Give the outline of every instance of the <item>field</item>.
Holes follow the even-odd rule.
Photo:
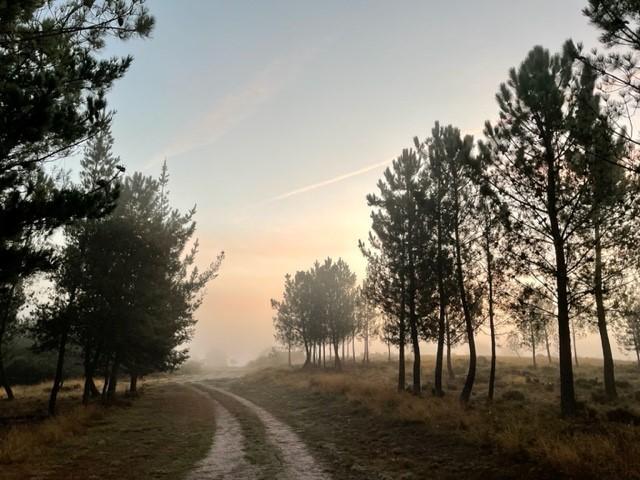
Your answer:
[[[470,406],[464,410],[456,400],[464,378],[466,359],[454,359],[455,378],[446,381],[447,395],[437,399],[429,393],[433,358],[424,357],[425,393],[420,397],[395,391],[397,365],[380,359],[367,366],[346,364],[343,371],[274,367],[201,375],[151,378],[143,383],[139,397],[129,398],[123,390],[115,406],[79,406],[80,382],[67,381],[60,403],[60,414],[54,419],[45,419],[47,385],[16,388],[17,401],[0,403],[0,467],[3,479],[184,478],[215,450],[216,404],[237,419],[244,445],[239,451],[250,478],[280,478],[283,457],[271,442],[269,428],[252,407],[237,399],[248,399],[295,432],[332,479],[369,479],[545,479],[568,478],[628,479],[640,478],[640,378],[636,365],[623,363],[616,366],[620,399],[614,403],[604,403],[599,362],[584,359],[576,370],[576,386],[583,413],[573,421],[559,418],[556,366],[540,364],[534,371],[529,365],[530,359],[504,358],[498,364],[496,399],[491,404],[486,401],[488,362],[480,358],[478,380]]]
[[[182,478],[195,462],[205,454],[209,447],[214,427],[213,414],[210,403],[206,398],[187,387],[167,382],[163,379],[151,381],[144,385],[138,398],[130,399],[122,395],[115,405],[108,407],[93,405],[85,408],[79,405],[80,391],[79,382],[67,382],[60,404],[60,413],[56,418],[43,420],[41,416],[46,410],[47,385],[16,388],[16,401],[0,403],[0,415],[4,422],[0,429],[0,464],[1,478],[9,480],[38,479],[75,479]]]
[[[540,365],[535,370],[530,367],[530,359],[509,358],[498,361],[496,399],[492,404],[486,401],[489,362],[480,358],[476,387],[470,409],[460,408],[457,396],[464,380],[466,359],[457,357],[454,367],[457,378],[448,380],[448,393],[443,399],[430,396],[430,378],[424,376],[425,394],[420,398],[404,393],[395,393],[397,364],[377,361],[368,367],[352,366],[343,372],[270,369],[252,374],[232,386],[236,391],[272,409],[301,431],[310,445],[315,445],[320,455],[328,457],[343,470],[339,478],[370,478],[373,473],[387,472],[389,478],[422,478],[425,474],[437,478],[640,478],[640,375],[635,365],[627,363],[617,365],[619,400],[614,403],[603,403],[601,371],[599,361],[584,359],[576,370],[576,388],[583,411],[579,418],[565,421],[559,417],[559,395],[556,366]],[[425,357],[423,372],[432,373],[433,358]]]

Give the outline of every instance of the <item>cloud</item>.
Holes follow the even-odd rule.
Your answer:
[[[244,120],[257,112],[262,105],[274,97],[297,78],[305,65],[323,48],[329,39],[329,37],[315,46],[310,48],[294,50],[284,57],[276,59],[260,71],[250,80],[236,90],[225,96],[208,111],[181,132],[145,165],[145,170],[159,164],[164,158],[178,156],[214,143],[218,139],[234,128]]]

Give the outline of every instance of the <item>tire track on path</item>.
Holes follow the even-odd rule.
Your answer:
[[[215,395],[223,396],[242,405],[258,418],[265,428],[267,440],[277,449],[279,459],[282,463],[282,474],[272,478],[291,480],[330,480],[331,477],[322,466],[311,454],[304,443],[294,431],[287,425],[279,420],[267,411],[250,401],[227,390],[208,384],[199,384]],[[235,478],[253,478],[241,476]]]
[[[243,434],[239,421],[219,402],[199,388],[191,386],[192,389],[209,398],[213,403],[215,419],[215,431],[212,445],[206,457],[200,461],[188,477],[188,480],[233,480],[242,478],[248,480],[258,478],[257,471],[245,458],[246,440]]]

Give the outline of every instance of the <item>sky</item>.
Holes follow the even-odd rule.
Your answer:
[[[495,93],[511,67],[517,66],[535,44],[558,52],[567,38],[597,46],[597,33],[581,14],[585,0],[329,1],[294,0],[286,1],[148,0],[148,5],[157,23],[151,39],[109,43],[107,55],[133,54],[134,62],[126,76],[116,84],[107,99],[116,113],[113,128],[115,151],[129,171],[157,175],[166,157],[171,177],[171,200],[183,210],[196,204],[202,264],[212,261],[221,249],[227,254],[218,278],[209,285],[204,303],[197,314],[198,326],[190,349],[195,358],[224,354],[242,363],[274,344],[270,300],[281,295],[284,274],[309,267],[317,259],[343,257],[361,277],[366,266],[357,246],[358,239],[366,239],[370,220],[365,195],[374,191],[384,168],[417,136],[425,138],[436,120],[454,125],[479,138],[485,121],[497,118]],[[578,340],[579,354],[599,356],[595,335]],[[486,343],[481,338],[479,352],[486,353]]]

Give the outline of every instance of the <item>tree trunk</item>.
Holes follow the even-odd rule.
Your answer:
[[[638,367],[640,367],[640,342],[638,336],[638,326],[637,321],[634,320],[632,326],[633,330],[632,330],[634,346],[636,354]],[[0,359],[1,361],[1,356]]]
[[[89,403],[89,399],[92,394],[91,383],[95,389],[95,384],[93,384],[93,371],[91,367],[92,362],[90,350],[89,346],[85,346],[84,351],[84,357],[83,361],[84,365],[84,375],[85,379],[84,384],[82,400],[83,405],[87,405]]]
[[[405,389],[405,360],[404,356],[405,338],[405,318],[404,320],[405,313],[404,290],[402,288],[402,296],[400,317],[399,330],[399,349],[398,372],[398,391],[402,393]]]
[[[492,401],[494,397],[496,364],[496,342],[495,333],[494,314],[493,269],[492,271],[493,264],[489,240],[487,235],[486,244],[487,270],[488,296],[489,321],[491,350],[491,356],[489,380],[488,391],[488,399]]]
[[[322,343],[322,364],[323,368],[326,368],[326,345],[324,341]]]
[[[307,341],[305,340],[304,339],[305,356],[305,360],[303,366],[303,368],[308,367],[311,362],[311,348]]]
[[[353,334],[352,337],[352,357],[353,363],[355,366],[356,362],[355,343],[355,334]]]
[[[464,318],[469,350],[469,363],[467,376],[462,390],[460,396],[460,400],[464,405],[469,402],[475,379],[476,369],[476,349],[475,344],[473,323],[466,295],[466,289],[464,283],[464,278],[462,268],[461,248],[459,234],[459,228],[457,222],[454,225],[454,232],[457,273],[457,282]]]
[[[62,385],[63,377],[64,361],[69,328],[69,326],[65,325],[61,334],[60,337],[57,361],[55,375],[49,399],[48,408],[49,415],[54,416],[58,393]]]
[[[548,334],[548,330],[546,325],[544,326],[545,344],[548,358],[548,362],[550,366],[552,363],[552,359]]]
[[[446,305],[445,301],[444,278],[442,251],[442,234],[441,195],[437,204],[437,226],[436,230],[437,234],[437,280],[439,312],[438,321],[438,331],[434,379],[434,396],[444,396],[442,384],[444,344],[445,340]],[[437,177],[439,181],[440,177],[440,171],[438,164]],[[438,183],[440,194],[440,180]]]
[[[137,395],[137,387],[138,375],[134,373],[131,373],[130,378],[130,382],[129,393],[134,396]]]
[[[290,369],[292,365],[291,358],[291,343],[288,343],[288,366]]]
[[[7,398],[7,400],[11,401],[15,399],[12,389],[8,380],[6,376],[4,365],[4,360],[2,350],[2,343],[0,338],[0,384],[5,391]]]
[[[602,271],[602,248],[599,225],[596,220],[595,231],[595,286],[594,293],[596,304],[598,331],[600,335],[603,357],[603,372],[606,397],[611,400],[617,399],[617,394],[615,382],[615,374],[613,357],[607,327],[606,316],[604,302]]]
[[[421,392],[421,365],[420,350],[415,311],[415,304],[412,297],[410,300],[410,332],[413,350],[413,355],[414,359],[413,364],[413,381],[412,390],[414,395],[419,395]]]
[[[389,341],[387,341],[388,353],[388,362],[391,362],[391,345]],[[639,360],[639,366],[640,364],[640,358]]]
[[[112,402],[114,399],[116,394],[117,386],[119,371],[119,359],[116,357],[114,360],[109,376],[109,380],[107,392],[107,402]]]
[[[566,416],[576,415],[576,403],[574,386],[573,369],[571,354],[571,339],[568,292],[568,275],[565,254],[565,242],[558,222],[557,201],[556,172],[554,152],[550,139],[546,137],[545,141],[547,172],[547,211],[553,240],[556,265],[556,291],[558,314],[559,364],[560,373],[561,413]]]
[[[443,366],[443,361],[445,337],[445,319],[446,313],[443,296],[440,296],[439,305],[438,331],[434,378],[434,396],[444,396],[444,391],[442,386]],[[439,289],[440,291],[440,284]]]
[[[4,360],[2,350],[2,343],[0,339],[0,384],[4,389],[6,393],[7,399],[11,401],[15,399],[12,389],[8,380],[6,376],[4,365]]]
[[[106,403],[107,397],[107,393],[109,382],[109,374],[107,371],[104,376],[104,380],[102,389],[101,394],[101,398],[103,403]]]
[[[531,327],[532,332],[531,333],[531,341],[532,351],[533,369],[537,369],[536,356],[536,341],[533,329],[533,324]]]
[[[6,391],[7,400],[11,401],[15,399],[14,395],[5,371],[4,362],[4,357],[2,349],[4,338],[7,328],[7,324],[12,306],[13,298],[17,284],[14,282],[11,287],[7,297],[7,301],[4,307],[4,312],[2,312],[2,320],[0,324],[0,385]]]
[[[334,349],[335,361],[334,365],[337,371],[338,370],[342,370],[342,365],[341,360],[339,354],[339,341],[337,340],[333,343]]]
[[[575,325],[572,317],[570,322],[572,339],[573,345],[573,350],[574,360],[576,367],[579,366],[579,358],[577,352],[577,347],[576,336]]]
[[[369,362],[369,341],[368,343],[369,337],[369,319],[367,318],[365,326],[364,347],[364,352],[363,363],[368,364]]]
[[[451,335],[450,326],[447,318],[445,317],[446,326],[445,324],[446,332],[446,350],[447,368],[448,376],[450,380],[456,378],[455,372],[453,368],[452,362],[451,345]]]

